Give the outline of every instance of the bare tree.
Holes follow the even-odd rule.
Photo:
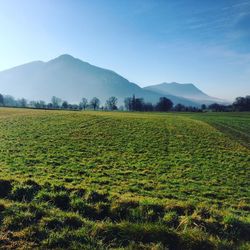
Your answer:
[[[93,108],[95,110],[99,108],[100,104],[100,100],[96,97],[94,97],[90,102],[90,104]]]
[[[126,109],[126,110],[131,111],[132,109],[132,98],[130,97],[128,97],[124,99],[124,105]]]
[[[0,106],[4,106],[4,98],[2,94],[0,94]]]
[[[54,96],[51,98],[51,101],[53,108],[59,108],[62,102],[63,101],[59,98]]]
[[[117,110],[117,105],[118,99],[115,97],[114,96],[110,97],[106,102],[106,105],[109,110]]]
[[[27,100],[25,98],[21,98],[23,99],[18,100],[18,104],[20,104],[17,106],[23,107],[27,107]]]
[[[82,101],[80,103],[80,107],[85,110],[87,108],[88,104],[88,100],[86,98],[82,98]]]
[[[67,101],[63,101],[62,106],[63,109],[68,109],[69,105]]]
[[[169,111],[173,106],[173,104],[171,100],[165,97],[161,97],[159,100],[159,101],[156,106],[156,110],[159,111]]]

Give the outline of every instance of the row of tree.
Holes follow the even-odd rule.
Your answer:
[[[161,97],[155,105],[148,102],[144,102],[143,98],[136,98],[134,94],[132,97],[125,98],[124,102],[124,106],[120,106],[118,109],[118,100],[115,96],[109,97],[104,106],[101,106],[101,101],[97,97],[93,97],[89,102],[86,98],[83,98],[79,104],[71,104],[59,98],[54,96],[51,98],[51,102],[47,103],[44,101],[32,101],[28,102],[25,98],[20,99],[16,99],[8,95],[4,95],[0,94],[0,106],[19,107],[27,107],[41,109],[58,109],[81,110],[91,109],[96,110],[116,110],[141,111],[157,111],[164,112],[168,111],[187,112],[194,112],[211,111],[216,112],[239,111],[250,111],[250,96],[242,97],[238,97],[233,104],[229,105],[224,105],[216,103],[206,106],[204,103],[200,108],[196,107],[187,106],[180,104],[174,106],[171,100],[165,97]]]
[[[109,97],[104,106],[101,106],[101,101],[96,97],[94,97],[89,101],[84,97],[79,104],[71,104],[59,98],[54,96],[51,98],[51,102],[47,103],[44,101],[32,101],[28,102],[25,98],[19,99],[15,99],[11,96],[4,96],[0,94],[0,106],[25,107],[35,108],[40,109],[60,109],[81,110],[92,109],[97,110],[101,109],[102,110],[118,110],[118,100],[115,96]],[[164,97],[160,98],[159,102],[155,106],[151,103],[145,103],[142,98],[136,98],[135,96],[129,97],[124,100],[124,106],[119,107],[120,111],[125,109],[129,111],[168,111],[172,109],[173,105],[172,101]]]
[[[126,98],[124,102],[125,106],[126,109],[130,111],[160,111],[164,112],[165,111],[188,112],[202,112],[206,111],[221,112],[246,111],[250,111],[250,96],[242,97],[237,97],[235,101],[230,105],[226,105],[215,103],[208,105],[203,104],[199,107],[190,106],[186,106],[182,104],[173,105],[172,101],[165,97],[161,97],[156,105],[154,105],[151,103],[145,103],[142,98],[135,98],[135,96]]]
[[[100,107],[101,102],[97,97],[93,97],[89,102],[86,98],[82,98],[81,102],[78,104],[71,104],[66,101],[64,101],[60,98],[54,96],[51,98],[51,102],[47,103],[46,102],[42,100],[38,101],[32,101],[28,102],[25,98],[20,99],[16,99],[13,97],[8,95],[4,95],[0,94],[0,106],[13,107],[25,107],[41,109],[65,109],[76,110],[95,109],[93,110],[102,109],[115,110],[119,108],[117,107],[118,99],[115,97],[111,97],[107,100],[105,105],[104,107]]]
[[[169,99],[165,97],[161,97],[156,105],[154,105],[151,103],[145,103],[143,99],[144,98],[136,98],[134,95],[133,97],[129,97],[124,100],[125,109],[129,111],[162,111],[162,112],[171,110],[173,107],[173,102]]]
[[[206,109],[210,110],[214,112],[222,112],[239,111],[250,111],[250,96],[245,96],[247,97],[237,97],[234,102],[230,105],[224,105],[216,103],[212,104],[207,107],[204,107],[204,105],[200,106],[203,108],[201,109]]]

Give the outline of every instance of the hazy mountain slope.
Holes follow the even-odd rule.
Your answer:
[[[164,94],[151,91],[147,89],[143,89],[114,72],[109,70],[104,69],[97,67],[68,55],[63,55],[46,63],[40,61],[29,63],[4,71],[0,72],[0,93],[6,94],[10,94],[16,97],[24,97],[30,100],[37,100],[41,99],[46,101],[50,101],[51,96],[55,95],[65,100],[78,103],[83,96],[89,99],[95,96],[99,98],[104,103],[111,96],[116,96],[119,100],[120,104],[122,104],[125,97],[131,96],[134,94],[138,97],[144,98],[147,101],[155,103]],[[171,95],[165,95],[175,103],[182,103],[186,105],[195,105],[197,104],[184,98]]]
[[[82,97],[92,98],[94,96],[104,99],[112,95],[119,97],[133,93],[138,94],[143,91],[140,87],[129,82],[125,79],[113,72],[96,67],[67,55],[63,55],[46,63],[38,62],[29,63],[0,73],[0,87],[2,92],[10,93],[15,96],[28,98],[29,99],[43,99],[49,101],[51,96],[55,95],[71,102],[79,102]]]
[[[163,83],[156,85],[152,85],[144,88],[144,89],[152,91],[156,93],[168,95],[168,94],[180,97],[183,97],[195,102],[199,103],[203,103],[207,104],[215,102],[221,103],[225,101],[209,96],[196,87],[194,84],[190,83],[186,83],[182,84],[174,82],[171,83]]]

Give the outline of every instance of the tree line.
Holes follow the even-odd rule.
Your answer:
[[[216,103],[214,103],[208,106],[207,109],[212,111],[215,112],[227,112],[240,111],[238,112],[246,111],[250,111],[250,96],[248,95],[245,97],[237,97],[233,103],[229,105],[224,105]]]
[[[109,110],[113,111],[116,110],[139,111],[168,111],[172,109],[173,105],[172,101],[165,97],[161,97],[156,105],[154,105],[151,103],[145,103],[142,98],[137,98],[133,95],[132,97],[125,98],[124,102],[124,106],[118,107],[118,98],[112,96],[106,100],[105,105],[101,106],[101,101],[97,97],[93,97],[89,102],[86,98],[83,98],[79,104],[71,104],[55,96],[52,97],[50,102],[48,103],[42,100],[38,101],[32,101],[28,102],[25,98],[18,99],[12,98],[14,97],[8,95],[4,96],[5,95],[0,94],[0,106],[13,107],[33,108],[42,109],[55,109],[78,110],[84,110],[88,109],[99,110]]]
[[[250,111],[250,96],[242,97],[237,97],[234,102],[230,105],[224,105],[216,103],[209,105],[202,104],[200,107],[186,106],[182,104],[178,104],[174,105],[172,101],[165,97],[161,97],[157,103],[153,104],[149,102],[145,102],[143,98],[138,98],[134,96],[125,98],[123,106],[118,107],[118,98],[112,96],[106,100],[105,104],[101,106],[101,101],[97,97],[93,97],[90,101],[83,97],[79,104],[72,104],[59,98],[55,96],[52,97],[50,102],[48,103],[42,100],[38,101],[27,101],[25,98],[17,99],[9,95],[4,95],[0,94],[0,106],[13,107],[33,108],[40,109],[54,109],[77,110],[84,110],[88,109],[99,110],[108,110],[115,111],[113,110],[141,111],[152,111],[165,112],[169,111],[184,112],[200,112],[209,111],[218,112],[241,111]]]
[[[24,98],[19,99],[15,99],[15,98],[9,95],[4,95],[0,94],[0,106],[11,107],[29,108],[44,109],[56,109],[77,110],[81,110],[92,109],[96,110],[103,109],[112,110],[116,110],[119,108],[117,107],[118,99],[115,97],[110,97],[106,102],[105,106],[101,106],[101,102],[97,97],[93,97],[89,102],[86,98],[82,98],[82,99],[79,104],[72,104],[58,97],[54,96],[52,97],[50,102],[48,103],[42,100],[36,101],[29,101]]]

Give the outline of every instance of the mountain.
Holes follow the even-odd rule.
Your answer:
[[[186,83],[180,84],[182,83],[171,82],[173,83],[162,83],[157,85],[153,85],[143,88],[147,90],[160,94],[168,95],[172,95],[185,98],[193,101],[194,102],[201,104],[210,104],[215,102],[222,103],[226,102],[222,100],[214,97],[212,97],[206,94],[196,87],[194,84],[190,83]]]
[[[143,88],[119,75],[113,71],[101,68],[80,60],[69,55],[65,54],[47,62],[36,61],[19,66],[0,72],[0,93],[12,95],[17,98],[25,98],[29,100],[44,100],[49,102],[52,96],[56,96],[71,103],[79,103],[83,97],[90,99],[94,97],[98,97],[104,105],[109,96],[116,96],[119,101],[119,105],[123,104],[124,98],[134,95],[140,98],[144,98],[145,102],[149,102],[156,103],[160,97],[164,96],[172,100],[174,104],[180,103],[189,106],[198,106],[203,103],[208,104],[214,102],[221,102],[221,100],[208,96],[192,84],[164,83],[158,85],[154,85]]]
[[[84,62],[69,55],[62,55],[47,62],[37,61],[18,66],[11,69],[0,72],[0,93],[6,94],[10,94],[18,98],[26,98],[29,100],[41,100],[50,101],[52,96],[57,96],[72,103],[79,103],[82,97],[89,99],[95,96],[99,98],[103,105],[110,96],[115,96],[119,99],[119,104],[123,104],[124,98],[134,95],[141,98],[148,102],[156,103],[163,94],[164,93],[159,93],[142,88],[119,75],[113,71],[94,66],[86,62]],[[186,105],[197,105],[197,103],[182,97],[178,97],[170,94],[163,95],[167,97],[175,103],[182,103]]]

